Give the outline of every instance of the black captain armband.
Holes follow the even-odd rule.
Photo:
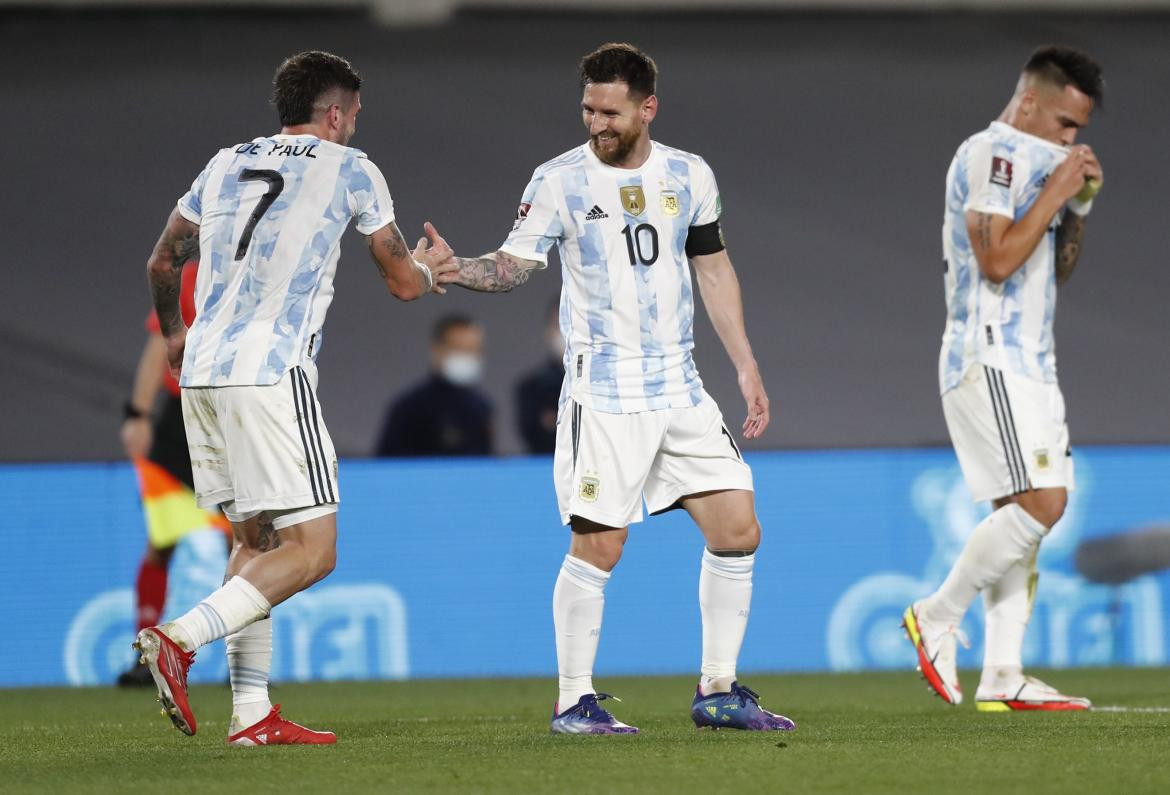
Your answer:
[[[723,251],[726,247],[718,219],[707,224],[689,227],[685,247],[685,252],[688,257],[692,257],[712,254]]]

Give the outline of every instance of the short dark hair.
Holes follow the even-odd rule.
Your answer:
[[[450,331],[457,328],[472,327],[479,327],[479,323],[469,316],[461,313],[452,313],[440,317],[433,326],[431,339],[433,343],[439,343],[443,342]]]
[[[355,93],[361,88],[361,78],[346,59],[327,52],[312,50],[295,54],[284,61],[274,75],[272,101],[276,108],[282,126],[294,126],[312,122],[315,104],[322,95],[336,88]]]
[[[1071,84],[1093,100],[1095,105],[1099,106],[1103,103],[1104,81],[1101,67],[1093,58],[1081,51],[1070,47],[1054,45],[1047,45],[1034,50],[1023,68],[1024,73],[1045,80],[1062,88]]]
[[[607,43],[582,58],[579,69],[581,89],[589,83],[605,84],[621,81],[627,83],[631,95],[643,98],[653,95],[656,90],[657,66],[651,57],[633,45],[626,43]]]

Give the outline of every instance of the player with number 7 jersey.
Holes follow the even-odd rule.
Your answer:
[[[581,61],[581,110],[589,141],[538,167],[525,190],[512,232],[496,252],[476,259],[458,259],[460,271],[439,278],[476,291],[503,292],[525,282],[533,270],[544,268],[551,248],[559,251],[562,273],[560,324],[567,348],[554,461],[554,479],[562,523],[571,525],[570,544],[552,596],[560,685],[551,723],[552,732],[576,734],[629,734],[637,732],[599,704],[610,697],[593,689],[592,671],[600,634],[605,586],[621,555],[630,525],[643,519],[643,501],[651,515],[682,507],[691,515],[706,541],[699,586],[704,645],[699,680],[689,713],[698,727],[768,730],[795,728],[792,721],[762,709],[754,692],[738,683],[734,670],[748,619],[755,553],[760,538],[751,472],[713,399],[705,392],[693,359],[694,269],[701,296],[723,345],[735,365],[747,412],[742,435],[749,440],[760,436],[770,421],[767,395],[745,331],[740,289],[720,231],[720,200],[712,170],[701,157],[651,141],[648,128],[657,113],[656,66],[648,55],[629,44],[606,44]]]
[[[395,223],[394,206],[382,173],[359,151],[348,146],[360,107],[361,79],[346,60],[329,53],[309,50],[286,59],[275,74],[273,99],[281,121],[281,132],[224,148],[214,156],[173,211],[148,263],[148,275],[170,366],[179,381],[197,499],[202,508],[220,507],[233,526],[233,548],[224,585],[174,622],[141,630],[134,643],[157,685],[160,701],[175,727],[192,736],[197,722],[187,696],[186,675],[198,648],[225,636],[234,704],[227,740],[232,745],[332,744],[334,733],[313,731],[284,719],[269,700],[267,684],[272,655],[271,609],[331,573],[336,555],[338,484],[337,458],[318,399],[316,362],[344,230],[354,218],[393,297],[411,301],[439,288],[436,277],[455,269],[450,250],[421,241],[412,254]],[[202,257],[195,292],[196,318],[189,331],[179,311],[178,286],[184,259]]]

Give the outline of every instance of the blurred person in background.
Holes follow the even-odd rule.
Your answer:
[[[978,711],[1090,709],[1089,699],[1066,695],[1022,671],[1022,650],[1038,576],[1035,565],[1041,542],[1063,514],[1075,480],[1064,401],[1057,379],[1053,328],[1057,291],[1069,280],[1078,262],[1088,215],[1103,180],[1102,167],[1091,147],[1075,141],[1104,96],[1102,69],[1090,56],[1068,47],[1048,46],[1035,50],[1022,69],[1013,95],[998,119],[960,145],[947,175],[943,237],[947,315],[938,368],[945,420],[966,483],[974,501],[991,501],[994,511],[975,527],[942,585],[931,595],[907,607],[902,620],[919,659],[919,670],[935,693],[952,706],[963,701],[955,658],[961,620],[980,591],[985,605],[985,654],[975,701]]]
[[[147,543],[135,583],[136,613],[136,632],[160,622],[165,607],[169,564],[176,545],[187,533],[207,528],[216,528],[222,531],[230,548],[231,526],[218,510],[203,510],[196,503],[191,465],[183,419],[179,385],[171,374],[167,363],[166,343],[161,333],[157,313],[151,310],[146,322],[147,339],[137,366],[130,399],[126,402],[120,436],[125,454],[134,464],[139,484],[147,533]],[[180,304],[184,322],[190,325],[195,315],[194,295],[198,263],[190,262],[183,269],[180,290]],[[118,677],[119,686],[148,686],[154,683],[148,667],[136,662]],[[160,391],[166,397],[156,412]]]
[[[463,314],[450,314],[439,319],[433,327],[430,352],[431,372],[424,380],[393,401],[388,408],[375,455],[381,457],[461,456],[487,456],[493,452],[493,405],[479,387],[483,369],[484,329],[478,322]]]
[[[543,362],[539,366],[525,374],[516,386],[516,404],[518,429],[524,441],[527,452],[537,454],[547,454],[555,451],[557,416],[565,372],[564,356],[565,346],[559,323],[559,300],[554,300],[547,309],[543,341],[545,345]]]

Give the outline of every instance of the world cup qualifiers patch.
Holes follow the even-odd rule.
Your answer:
[[[993,155],[990,179],[991,183],[1005,187],[1010,187],[1012,179],[1013,166],[1011,160]]]
[[[513,232],[517,229],[526,218],[531,207],[531,203],[521,203],[517,210],[516,219],[513,226]]]
[[[582,501],[591,503],[597,501],[599,490],[599,479],[592,476],[584,476],[581,480],[579,495]]]

